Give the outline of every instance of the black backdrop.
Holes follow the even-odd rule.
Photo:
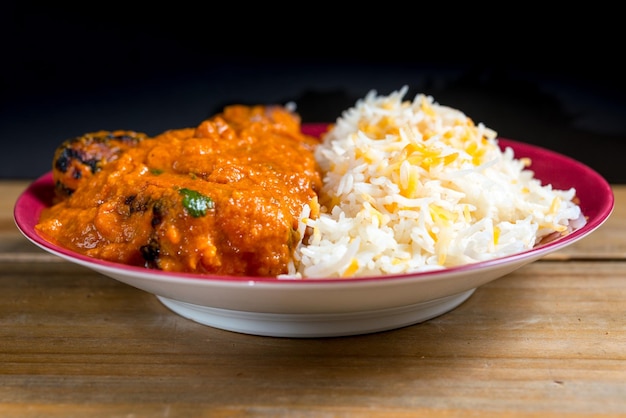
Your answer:
[[[377,9],[364,17],[337,17],[334,9],[279,10],[263,4],[217,8],[209,3],[204,7],[187,8],[171,4],[130,11],[127,6],[95,3],[67,5],[57,3],[24,1],[6,4],[0,17],[2,41],[0,128],[3,150],[0,154],[0,178],[34,178],[50,170],[53,149],[64,139],[98,130],[130,129],[153,135],[167,129],[192,126],[229,103],[261,104],[295,102],[304,122],[329,122],[372,89],[385,95],[408,84],[410,98],[417,93],[431,94],[438,103],[455,107],[498,132],[500,136],[547,147],[587,163],[612,182],[626,183],[623,159],[626,152],[626,92],[619,26],[606,20],[620,15],[593,16],[587,12],[573,20],[562,15],[542,17],[500,13],[495,21],[470,8],[455,19],[447,15],[410,15],[408,11],[383,16]]]

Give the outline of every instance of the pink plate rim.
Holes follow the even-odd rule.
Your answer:
[[[339,283],[390,280],[414,279],[435,280],[439,276],[445,277],[453,273],[463,274],[471,271],[495,268],[504,264],[512,263],[526,259],[536,259],[542,256],[570,245],[593,232],[607,220],[614,208],[614,195],[609,183],[598,173],[588,166],[569,157],[541,147],[504,138],[497,138],[501,148],[509,147],[513,149],[516,158],[528,157],[532,162],[531,168],[535,173],[536,177],[558,189],[576,188],[582,210],[588,220],[586,225],[566,236],[527,251],[495,259],[436,271],[405,273],[396,275],[370,276],[355,278],[280,279],[273,277],[231,276],[207,275],[159,271],[97,259],[78,254],[48,242],[36,233],[35,226],[42,210],[50,205],[54,192],[52,173],[48,172],[35,180],[18,197],[14,209],[14,220],[21,233],[32,242],[44,250],[84,265],[119,271],[123,274],[146,274],[165,279],[187,279],[208,280],[224,282],[256,282],[284,284]],[[319,136],[327,129],[328,124],[303,124],[302,131],[310,135]]]

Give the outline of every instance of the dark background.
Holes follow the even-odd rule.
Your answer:
[[[231,103],[262,104],[295,102],[304,122],[330,122],[372,89],[383,95],[409,85],[408,99],[419,93],[431,94],[438,103],[458,108],[474,120],[496,130],[500,136],[546,147],[584,162],[614,183],[626,183],[626,110],[622,32],[618,21],[620,14],[606,9],[599,15],[585,9],[577,17],[560,11],[554,15],[518,10],[492,10],[496,17],[468,8],[453,16],[447,11],[401,10],[385,15],[385,3],[380,3],[367,14],[339,16],[334,8],[318,6],[291,10],[263,4],[219,8],[210,3],[195,8],[169,4],[130,10],[125,4],[97,3],[73,4],[23,1],[6,3],[0,16],[1,51],[0,80],[1,95],[0,108],[0,178],[32,179],[50,170],[54,149],[65,139],[98,130],[129,129],[153,135],[168,129],[192,126]]]

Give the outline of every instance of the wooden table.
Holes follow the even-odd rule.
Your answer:
[[[297,339],[250,336],[203,326],[172,313],[152,295],[49,255],[23,238],[13,223],[12,212],[16,197],[28,184],[24,181],[0,181],[0,417],[180,417],[302,416],[309,417],[407,417],[422,414],[430,417],[483,416],[626,416],[626,185],[614,186],[617,206],[608,221],[593,234],[558,253],[538,261],[478,289],[469,300],[451,312],[424,323],[392,331],[361,336],[319,339]]]

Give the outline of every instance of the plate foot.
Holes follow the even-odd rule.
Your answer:
[[[386,309],[345,313],[313,314],[293,314],[259,313],[207,307],[174,300],[161,296],[156,296],[167,308],[184,317],[204,325],[235,332],[263,336],[299,338],[336,337],[372,333],[399,328],[423,322],[455,309],[472,295],[475,288],[464,292],[434,300],[400,307]]]

